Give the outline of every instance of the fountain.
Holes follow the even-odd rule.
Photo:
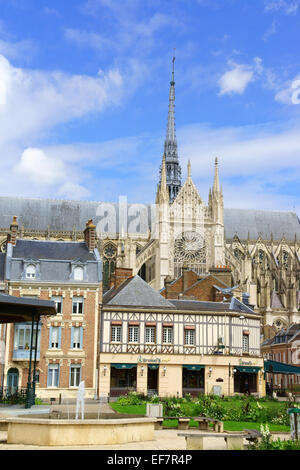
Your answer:
[[[107,445],[154,440],[154,425],[157,418],[142,417],[138,415],[126,415],[116,413],[109,409],[108,405],[101,402],[102,401],[87,404],[85,400],[85,384],[83,380],[79,385],[75,406],[71,407],[68,399],[64,396],[61,405],[52,406],[47,419],[43,416],[34,417],[30,415],[14,418],[7,418],[8,428],[7,443],[46,446],[73,446],[96,445]],[[65,410],[64,402],[68,406]]]

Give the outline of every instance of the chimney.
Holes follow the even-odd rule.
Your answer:
[[[165,294],[165,298],[168,299],[170,294],[169,289],[170,283],[171,285],[172,280],[171,276],[167,275],[169,276],[166,276],[164,280]]]
[[[133,270],[131,269],[133,268],[116,268],[115,271],[115,289],[116,289],[121,285],[128,279],[132,277]]]
[[[183,280],[183,284],[182,291],[184,292],[189,286],[188,278],[189,268],[187,266],[183,266],[183,272],[182,270]]]
[[[96,247],[96,227],[93,223],[92,219],[91,219],[86,223],[86,227],[84,231],[84,240],[90,252],[92,252]]]
[[[16,241],[18,229],[17,217],[15,216],[14,215],[13,220],[10,226],[10,231],[7,236],[7,242],[12,244],[14,246],[16,245]]]

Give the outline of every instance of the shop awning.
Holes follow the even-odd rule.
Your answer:
[[[159,368],[159,365],[157,364],[148,364],[148,368],[152,370],[155,370]]]
[[[288,374],[300,374],[300,366],[295,366],[288,364],[283,363],[276,361],[268,360],[264,362],[264,368],[265,372],[271,373]]]
[[[198,371],[202,369],[204,369],[205,366],[203,365],[183,365],[183,369],[184,368],[191,371]]]
[[[235,369],[242,373],[258,373],[259,370],[261,370],[261,367],[249,366],[235,366]]]
[[[131,369],[137,366],[137,364],[127,364],[117,363],[113,363],[112,362],[111,367],[113,367],[117,369]]]

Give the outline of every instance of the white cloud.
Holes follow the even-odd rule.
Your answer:
[[[40,137],[46,131],[61,123],[85,116],[90,113],[103,111],[107,106],[118,105],[123,95],[123,78],[118,69],[110,70],[105,73],[100,71],[98,75],[93,77],[85,75],[70,75],[57,71],[43,72],[45,71],[24,69],[13,67],[4,56],[0,55],[0,78],[1,88],[0,127],[1,131],[0,142],[15,141],[29,137],[31,141],[36,137]]]
[[[245,90],[249,83],[253,80],[254,72],[246,66],[242,65],[236,65],[235,67],[228,71],[223,74],[218,83],[220,88],[219,95],[224,95],[229,94],[227,95],[238,94],[243,94]]]
[[[66,167],[61,160],[48,158],[43,150],[36,148],[28,148],[23,152],[20,160],[15,167],[15,171],[20,174],[30,182],[39,185],[52,185],[57,184],[65,179],[67,175]]]
[[[281,11],[287,15],[296,15],[298,11],[300,4],[300,0],[265,0],[265,10],[268,11],[272,12],[277,11]]]

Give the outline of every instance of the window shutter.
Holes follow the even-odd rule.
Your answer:
[[[58,334],[58,348],[61,349],[61,327],[59,327]]]
[[[71,330],[71,350],[73,348],[73,344],[74,334],[74,327],[72,327]]]
[[[80,349],[83,349],[83,327],[80,327]]]
[[[50,326],[49,333],[49,349],[51,349],[52,335],[52,326]]]

